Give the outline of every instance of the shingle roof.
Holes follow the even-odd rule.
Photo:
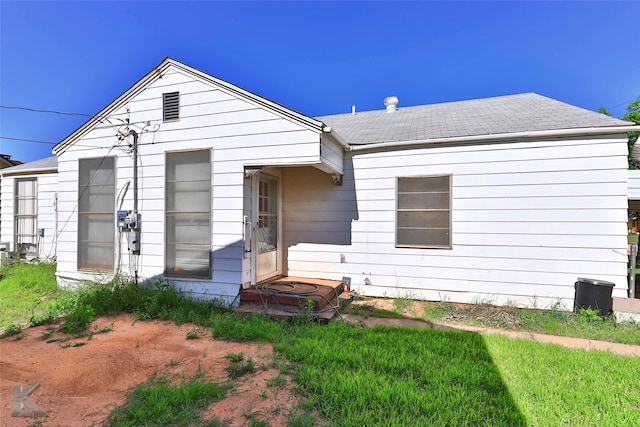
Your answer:
[[[15,166],[4,169],[0,172],[4,175],[18,174],[22,174],[32,172],[41,172],[50,171],[54,172],[57,171],[57,156],[53,156],[31,162],[25,163]]]
[[[316,117],[331,128],[347,143],[352,145],[390,142],[428,140],[428,139],[498,134],[550,130],[599,127],[622,126],[630,123],[533,93],[520,94],[455,102],[399,108],[393,114],[382,110]]]

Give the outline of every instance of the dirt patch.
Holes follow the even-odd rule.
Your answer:
[[[244,354],[245,360],[251,357],[257,370],[232,381],[234,386],[225,399],[215,403],[206,412],[206,417],[217,416],[223,419],[231,419],[231,426],[248,426],[251,414],[273,426],[285,425],[291,409],[300,399],[291,391],[291,381],[288,377],[285,386],[273,387],[268,382],[279,375],[271,344],[237,343],[211,339],[210,330],[187,324],[178,326],[168,321],[140,321],[129,314],[115,317],[100,317],[90,330],[113,329],[105,333],[96,333],[90,338],[74,338],[53,330],[51,325],[30,328],[22,331],[27,335],[20,339],[7,338],[0,341],[0,427],[15,427],[27,426],[34,423],[34,419],[11,417],[12,390],[14,386],[40,382],[40,388],[29,397],[50,416],[40,419],[42,427],[100,426],[114,408],[124,403],[130,388],[147,381],[152,375],[166,376],[178,382],[200,376],[212,381],[229,382],[229,353]],[[187,340],[188,333],[192,336],[196,333],[200,338]]]

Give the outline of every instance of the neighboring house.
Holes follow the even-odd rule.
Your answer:
[[[56,156],[7,168],[0,171],[0,205],[3,209],[0,213],[0,247],[12,252],[18,252],[22,258],[54,259],[56,255],[57,201],[57,161]]]
[[[60,285],[75,286],[83,280],[108,280],[117,274],[151,280],[166,278],[191,295],[233,300],[241,289],[280,275],[351,281],[351,289],[365,295],[545,307],[556,303],[571,308],[578,276],[615,282],[614,296],[627,297],[627,136],[632,124],[532,93],[460,102],[400,108],[395,97],[385,99],[386,110],[311,118],[169,58],[54,148],[58,161],[58,205],[57,275]]]
[[[11,160],[11,156],[9,155],[4,154],[0,154],[0,169],[4,169],[10,167],[22,164],[22,162],[17,160]]]

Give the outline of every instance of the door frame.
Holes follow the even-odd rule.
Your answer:
[[[269,173],[259,172],[252,177],[252,213],[251,217],[252,229],[251,253],[253,254],[251,262],[254,274],[252,278],[254,283],[258,283],[265,280],[282,275],[283,268],[283,245],[282,239],[283,235],[282,206],[282,193],[281,176],[280,171],[271,169]],[[259,276],[258,260],[259,256],[258,246],[259,220],[259,184],[261,176],[272,180],[276,182],[277,193],[276,197],[277,203],[277,233],[276,262],[276,266],[275,271]]]

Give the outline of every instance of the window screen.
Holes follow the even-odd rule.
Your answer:
[[[210,205],[211,207],[210,179],[211,171],[209,150],[174,153],[166,153],[166,206],[165,211],[166,241],[165,274],[172,276],[185,276],[207,278],[211,277],[210,255],[211,223]]]
[[[115,174],[113,157],[92,159],[80,159],[79,165],[78,230],[78,269],[85,270],[109,271],[113,270],[115,225],[114,221],[115,199]]]
[[[163,94],[163,121],[173,121],[179,119],[179,92],[172,92]]]
[[[15,203],[14,207],[15,222],[15,245],[28,244],[37,244],[37,183],[36,178],[26,178],[24,179],[17,179],[15,183]]]
[[[406,177],[397,177],[397,207],[396,230],[396,247],[451,248],[451,191],[451,175],[444,176]]]

